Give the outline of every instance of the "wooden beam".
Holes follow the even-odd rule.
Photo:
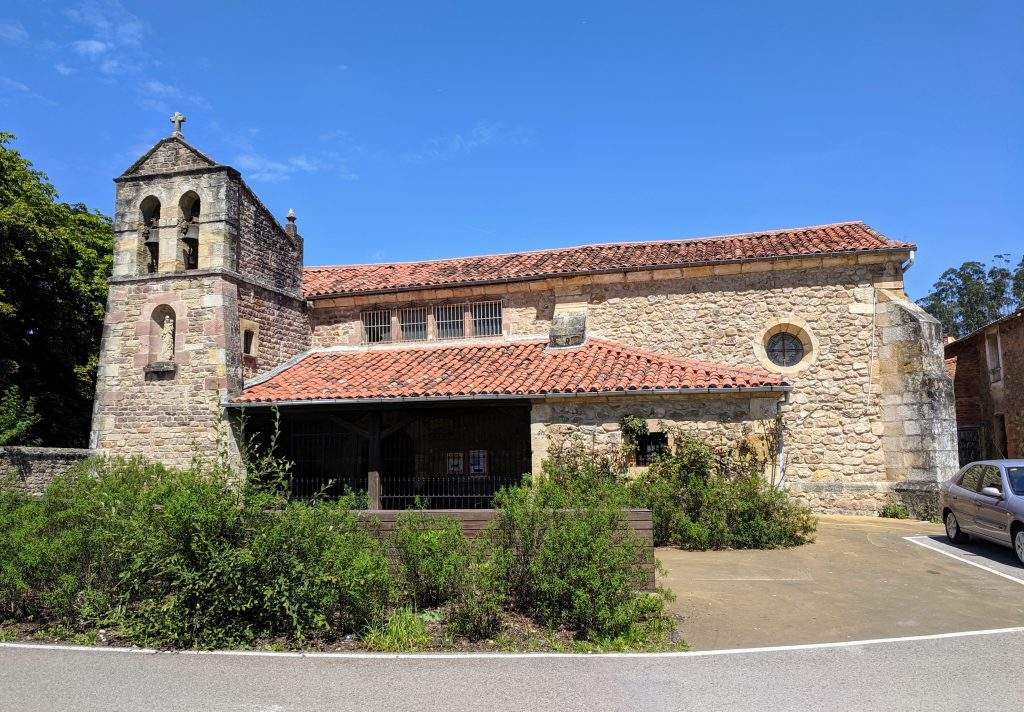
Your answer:
[[[329,417],[330,421],[355,434],[363,438],[369,439],[370,434],[368,430],[360,428],[352,423],[340,418],[334,417]]]

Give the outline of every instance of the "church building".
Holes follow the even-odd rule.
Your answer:
[[[575,438],[602,452],[621,452],[623,417],[642,418],[649,427],[628,457],[642,468],[680,431],[738,440],[781,423],[780,469],[791,495],[820,511],[873,513],[895,492],[930,491],[958,467],[951,383],[944,367],[941,329],[903,291],[903,273],[914,262],[915,244],[894,241],[860,221],[693,239],[629,242],[415,262],[305,267],[304,241],[291,210],[282,226],[234,168],[215,161],[186,142],[176,113],[173,130],[116,179],[115,254],[100,359],[90,446],[106,453],[145,456],[173,465],[188,465],[194,454],[236,449],[240,417],[264,424],[272,409],[279,414],[281,452],[294,463],[292,483],[296,497],[365,489],[374,508],[400,509],[419,501],[437,508],[488,507],[495,490],[538,468],[550,449]]]

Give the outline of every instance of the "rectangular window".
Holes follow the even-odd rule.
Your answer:
[[[437,335],[437,339],[447,339],[460,338],[464,337],[464,319],[465,305],[461,304],[453,304],[449,305],[440,305],[435,307],[435,319]]]
[[[246,329],[243,333],[243,353],[246,355],[254,355],[254,344],[255,334],[254,330]]]
[[[446,471],[448,475],[464,475],[464,457],[462,452],[447,452],[446,459],[447,464]]]
[[[983,466],[976,465],[967,470],[963,475],[959,483],[960,487],[969,491],[977,491],[983,471]]]
[[[652,464],[653,461],[666,452],[668,447],[667,434],[660,432],[652,432],[640,435],[637,445],[636,460],[636,465],[646,466]]]
[[[363,337],[364,343],[385,343],[391,341],[391,310],[374,310],[362,312]]]
[[[488,452],[485,450],[470,450],[469,455],[470,475],[483,475],[487,474],[488,468]]]
[[[991,332],[986,335],[986,342],[987,358],[990,377],[990,382],[994,383],[1001,380],[1001,353],[1000,353],[998,332]]]
[[[979,492],[986,487],[993,487],[1001,492],[1003,488],[1002,485],[1000,469],[996,466],[984,466],[980,483],[978,487]]]
[[[401,341],[418,341],[427,339],[427,313],[425,307],[414,307],[412,308],[404,308],[399,311],[399,320],[401,331]]]
[[[496,336],[502,334],[502,305],[500,301],[490,301],[471,304],[474,336]]]

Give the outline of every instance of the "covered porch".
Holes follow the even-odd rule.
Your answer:
[[[291,496],[298,499],[335,498],[348,493],[365,492],[369,509],[484,509],[492,506],[494,493],[504,486],[518,484],[531,468],[530,429],[530,403],[517,400],[474,403],[432,403],[347,406],[292,405],[278,409],[280,430],[277,453],[293,463],[289,481]],[[252,421],[257,430],[267,432],[272,426],[270,413],[264,412]]]

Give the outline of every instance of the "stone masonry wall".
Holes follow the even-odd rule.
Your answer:
[[[303,258],[303,241],[299,235],[290,236],[279,226],[273,217],[250,190],[242,185],[239,190],[239,271],[246,276],[256,278],[279,290],[299,296],[301,292],[301,278]]]
[[[310,347],[311,335],[308,316],[304,302],[263,288],[240,284],[238,292],[238,304],[239,316],[243,323],[256,325],[256,358],[243,357],[243,376],[249,379],[273,368]]]
[[[237,315],[237,286],[230,281],[216,276],[189,276],[182,274],[159,279],[111,285],[100,355],[91,447],[114,454],[144,455],[171,465],[188,465],[196,449],[212,456],[220,436],[224,434],[219,402],[227,392],[237,393],[241,386],[240,352]],[[153,360],[149,332],[153,328],[152,311],[162,304],[173,308],[176,318],[174,372],[169,374],[147,374],[144,367]]]
[[[596,397],[536,399],[532,401],[531,418],[531,446],[534,472],[539,472],[543,461],[551,450],[574,440],[580,440],[597,453],[613,456],[621,452],[623,440],[619,423],[622,417],[630,415],[646,418],[650,432],[670,432],[676,428],[686,432],[735,444],[745,437],[759,437],[754,426],[759,421],[774,418],[779,402],[778,393],[767,397],[725,396]]]
[[[566,308],[586,310],[588,334],[657,352],[727,364],[772,368],[782,373],[794,390],[782,409],[786,430],[787,481],[796,497],[823,511],[873,514],[890,496],[894,485],[913,476],[926,476],[937,482],[946,472],[941,456],[928,465],[923,458],[915,474],[886,460],[886,425],[882,413],[879,350],[883,346],[876,322],[883,289],[899,293],[903,285],[900,264],[889,256],[864,255],[587,276],[521,283],[335,299],[315,307],[311,316],[314,346],[358,343],[360,310],[435,301],[502,299],[506,334],[514,337],[547,335],[554,312]],[[810,357],[794,369],[778,369],[764,357],[764,334],[779,324],[790,325],[812,349]],[[952,436],[951,424],[939,418],[919,443],[926,450],[944,453]],[[921,359],[912,368],[932,368]],[[913,388],[910,380],[892,388]]]
[[[70,471],[95,453],[87,449],[28,447],[0,447],[0,477],[13,473],[15,480],[15,486],[31,494],[40,494],[58,476]]]

